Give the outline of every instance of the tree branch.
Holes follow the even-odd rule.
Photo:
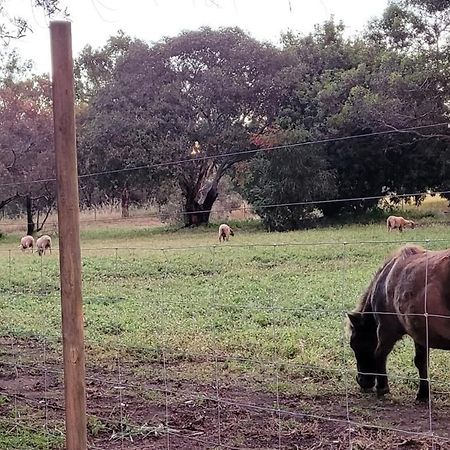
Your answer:
[[[17,158],[16,152],[12,149],[9,150],[12,152],[13,156],[13,161],[10,165],[6,167],[7,170],[11,170],[14,166],[16,162]]]
[[[50,213],[53,208],[53,206],[54,202],[52,202],[48,208],[47,212],[40,226],[39,227],[39,223],[36,224],[36,231],[38,232],[42,230],[48,218]]]
[[[2,209],[16,198],[17,198],[17,194],[13,196],[8,198],[8,199],[0,201],[0,210]]]
[[[424,134],[419,132],[415,130],[402,130],[392,125],[388,124],[385,122],[383,122],[384,125],[389,128],[403,134],[413,134],[420,137],[429,139],[430,138],[441,138],[450,139],[450,135],[440,134]]]

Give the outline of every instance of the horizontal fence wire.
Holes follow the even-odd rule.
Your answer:
[[[304,364],[295,361],[287,362],[275,362],[271,359],[247,358],[230,355],[221,356],[216,359],[218,363],[230,362],[243,363],[263,366],[266,368],[275,368],[281,366],[289,366],[309,372],[314,371],[350,375],[353,377],[358,374],[378,376],[383,374],[375,372],[360,372],[355,368],[347,368],[327,367],[318,365]],[[50,368],[37,364],[16,364],[6,361],[1,361],[0,366],[9,367],[20,369],[25,372],[44,372],[62,377],[64,374],[63,368],[58,369]],[[125,381],[118,382],[99,377],[87,375],[86,382],[93,382],[119,388],[138,389],[142,387],[142,384]],[[434,378],[422,378],[419,376],[410,376],[404,375],[392,369],[389,373],[389,378],[405,381],[428,380],[436,385],[450,388],[450,381]],[[208,355],[198,359],[191,355],[185,360],[197,363],[207,362],[215,359],[215,354]],[[165,388],[158,387],[147,383],[145,386],[148,390],[162,393],[166,392]],[[166,391],[172,394],[180,391],[170,390]]]
[[[225,405],[240,407],[257,411],[270,412],[275,413],[279,412],[286,415],[298,418],[303,418],[323,420],[345,424],[347,421],[346,417],[338,418],[329,417],[318,414],[288,410],[281,408],[277,408],[269,406],[263,406],[255,404],[235,401],[224,397],[219,399],[213,395],[210,396],[206,394],[189,390],[169,390],[167,392],[172,395],[179,395],[184,397],[201,401],[207,401],[221,403]],[[63,400],[61,397],[61,405],[56,404],[47,400],[33,397],[28,397],[24,394],[13,394],[18,401],[26,401],[31,405],[35,405],[40,408],[46,405],[48,407],[55,410],[64,411]],[[411,434],[428,434],[428,431],[424,432],[413,432],[398,428],[374,425],[371,427],[394,431],[399,431]],[[89,417],[101,419],[103,421],[123,426],[123,422],[119,419],[114,420],[108,417],[99,416],[88,412]],[[126,388],[141,387],[138,385],[132,385],[126,384],[120,385],[116,383],[113,387],[119,391]],[[369,426],[370,424],[363,423],[351,420],[352,424],[360,426]],[[133,426],[131,423],[126,426]],[[166,392],[164,388],[161,392]],[[100,382],[102,380],[95,380]],[[448,439],[443,437],[441,439]],[[14,420],[12,423],[16,423]]]
[[[168,246],[162,247],[156,246],[148,247],[144,245],[140,246],[109,246],[87,247],[81,247],[81,252],[116,251],[114,252],[125,251],[139,251],[155,253],[162,252],[187,251],[198,250],[209,250],[219,248],[223,250],[230,249],[253,249],[258,248],[311,247],[347,245],[351,246],[360,245],[383,245],[428,244],[450,242],[450,238],[433,238],[419,239],[415,238],[411,239],[401,238],[394,240],[354,240],[336,241],[298,242],[256,243],[235,244],[227,241],[226,245],[214,244],[205,244],[181,246]],[[0,253],[6,253],[11,254],[12,249],[0,249]],[[39,257],[45,259],[45,254]],[[58,247],[56,245],[55,254]]]
[[[336,203],[351,203],[386,199],[396,201],[407,198],[422,197],[426,195],[449,195],[450,191],[443,190],[433,192],[429,191],[408,193],[388,193],[381,195],[329,199],[303,200],[295,202],[272,204],[265,204],[254,206],[242,206],[223,208],[213,208],[208,210],[182,211],[178,210],[153,212],[127,217],[96,217],[96,209],[94,208],[95,219],[81,219],[79,223],[112,223],[154,218],[164,222],[177,217],[184,218],[191,215],[204,214],[229,214],[240,211],[254,216],[254,210],[261,211],[276,208],[292,208],[304,206],[317,206]],[[308,146],[309,145],[349,140],[386,134],[412,132],[422,129],[449,125],[446,123],[433,124],[394,130],[388,130],[358,135],[341,137],[263,148],[191,158],[175,161],[169,161],[156,164],[115,170],[83,174],[78,178],[88,178],[117,173],[176,165],[180,165],[194,162],[246,154],[255,154],[261,152]],[[34,180],[27,182],[12,182],[0,184],[0,188],[16,187],[26,184],[55,182],[54,177],[46,179]],[[8,229],[22,229],[20,225],[0,220],[0,227]],[[47,221],[47,227],[57,227],[57,221]]]

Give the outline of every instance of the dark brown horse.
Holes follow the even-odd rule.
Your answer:
[[[382,396],[390,391],[386,371],[386,361],[396,342],[406,335],[411,336],[415,344],[415,364],[419,372],[420,381],[417,399],[425,401],[429,398],[428,369],[428,349],[433,348],[450,350],[450,249],[441,251],[427,251],[418,246],[405,246],[389,257],[378,271],[368,288],[363,295],[356,310],[348,314],[351,334],[350,343],[356,357],[358,374],[357,381],[363,391],[370,391],[376,385],[377,396]]]

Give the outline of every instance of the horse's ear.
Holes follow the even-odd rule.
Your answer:
[[[359,312],[348,312],[347,315],[352,326],[356,328],[357,327],[360,325],[361,325],[363,318],[363,314]]]

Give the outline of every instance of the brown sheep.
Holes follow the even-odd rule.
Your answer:
[[[229,235],[234,236],[234,232],[230,226],[226,224],[221,224],[219,227],[219,242],[227,240],[226,241],[230,240],[229,239]]]
[[[389,216],[387,219],[387,232],[397,229],[402,233],[403,229],[409,227],[413,229],[415,228],[415,224],[413,221],[404,219],[403,217],[397,216]]]
[[[27,235],[21,238],[21,239],[19,248],[23,251],[28,250],[26,249],[31,249],[31,250],[33,254],[34,246],[35,242],[33,236],[29,235]]]
[[[39,256],[44,255],[46,254],[46,250],[49,249],[51,255],[51,250],[52,244],[51,237],[47,235],[42,235],[44,236],[39,237],[36,242],[36,246],[38,251]]]

